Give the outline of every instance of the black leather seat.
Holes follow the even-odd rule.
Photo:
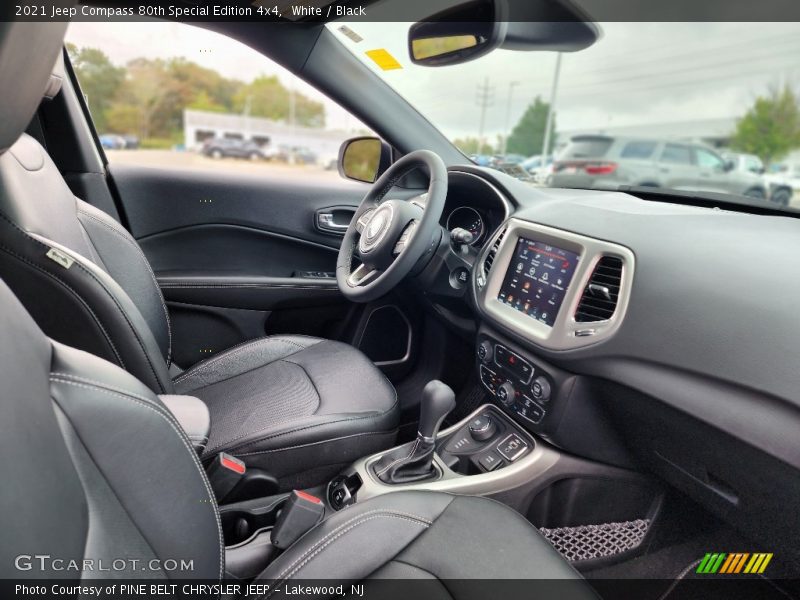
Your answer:
[[[205,459],[223,450],[243,458],[248,465],[262,467],[291,487],[299,482],[293,476],[303,473],[302,485],[320,481],[361,456],[386,449],[393,444],[400,414],[394,387],[359,351],[345,344],[299,336],[278,336],[254,340],[220,353],[182,373],[171,362],[172,337],[168,311],[150,265],[133,237],[111,217],[74,196],[45,150],[33,137],[22,133],[42,98],[57,95],[62,78],[51,74],[64,35],[59,23],[45,27],[21,23],[4,25],[0,37],[3,58],[0,83],[0,274],[47,334],[54,339],[92,353],[122,367],[159,394],[190,393],[207,402],[213,419]]]
[[[156,395],[127,372],[100,358],[47,339],[4,284],[0,282],[0,371],[4,397],[0,405],[0,476],[5,490],[0,496],[0,580],[54,578],[77,582],[86,577],[145,578],[177,583],[190,578],[213,582],[225,578],[225,550],[218,510],[205,473],[187,436]],[[472,579],[545,579],[552,598],[591,598],[596,596],[569,565],[523,517],[492,500],[415,491],[388,493],[334,514],[297,541],[267,567],[255,581],[281,584],[313,580],[352,582],[379,579],[421,580],[425,598],[536,597],[534,583],[506,588],[493,584],[481,594]],[[403,598],[408,583],[391,587]],[[44,560],[24,558],[35,554],[48,557]],[[191,560],[191,569],[179,568]]]

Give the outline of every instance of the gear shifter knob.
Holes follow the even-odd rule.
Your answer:
[[[456,407],[455,394],[451,388],[439,380],[431,380],[425,387],[422,393],[418,434],[428,442],[433,442],[445,417]]]

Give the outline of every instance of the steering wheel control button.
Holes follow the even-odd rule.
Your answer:
[[[487,415],[480,415],[471,421],[468,426],[471,437],[475,440],[480,442],[488,440],[495,435],[497,428],[493,420]]]
[[[477,352],[478,357],[482,362],[486,363],[490,363],[492,359],[493,355],[493,345],[487,340],[485,340],[478,345]]]
[[[539,376],[534,381],[531,387],[531,391],[534,399],[541,402],[548,402],[551,395],[551,386],[548,380],[544,376]]]
[[[497,453],[491,450],[478,457],[478,463],[485,471],[489,472],[495,469],[501,465],[503,461]]]
[[[495,364],[506,369],[518,377],[523,385],[527,385],[533,374],[533,366],[519,355],[509,350],[501,344],[497,344],[495,348]]]
[[[523,455],[528,449],[528,444],[516,433],[511,433],[496,447],[501,456],[510,462],[514,461]]]
[[[394,247],[393,253],[396,255],[402,251],[413,236],[415,230],[417,226],[418,222],[415,220],[408,224],[408,226],[404,230]]]
[[[497,390],[497,396],[501,403],[510,408],[514,403],[516,399],[516,390],[511,382],[506,381],[506,382],[500,385]]]

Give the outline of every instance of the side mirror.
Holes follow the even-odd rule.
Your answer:
[[[338,170],[340,175],[345,178],[368,183],[372,183],[391,165],[391,147],[377,137],[358,137],[349,139],[343,142],[340,148],[338,158]]]
[[[725,159],[723,166],[723,170],[724,172],[728,172],[732,171],[735,167],[735,161],[731,159],[727,159],[726,161]]]
[[[462,63],[475,59],[492,51],[503,43],[508,25],[504,0],[470,0],[435,14],[410,26],[408,36],[408,49],[411,62],[423,66],[443,66]]]

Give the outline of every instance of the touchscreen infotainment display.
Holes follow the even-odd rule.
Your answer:
[[[505,304],[549,326],[553,325],[576,269],[579,258],[578,254],[534,240],[520,238],[498,295],[498,299]]]

